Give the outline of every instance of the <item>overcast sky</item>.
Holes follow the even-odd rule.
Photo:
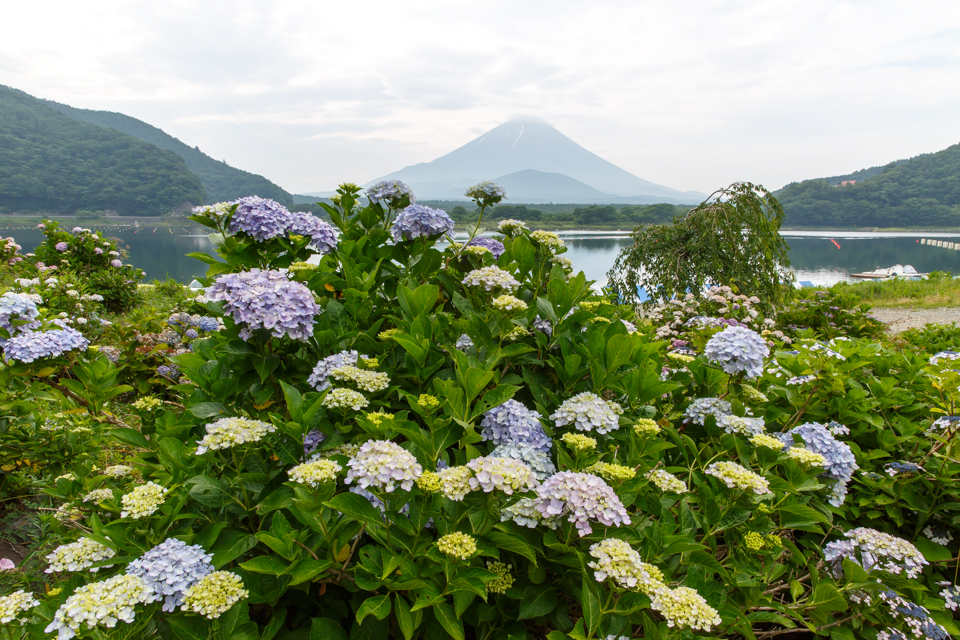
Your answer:
[[[852,2],[825,0],[626,0],[437,2],[274,0],[266,2],[87,0],[83,2],[34,0],[3,5],[4,34],[0,41],[0,83],[77,107],[117,111],[139,118],[230,164],[264,175],[293,192],[326,190],[345,180],[362,183],[410,164],[432,160],[520,113],[542,117],[581,145],[642,178],[678,189],[708,192],[739,179],[776,189],[793,180],[840,174],[960,143],[960,0],[875,0]]]

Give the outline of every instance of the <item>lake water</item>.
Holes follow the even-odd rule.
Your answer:
[[[785,231],[783,235],[790,247],[790,260],[798,279],[827,285],[850,280],[851,274],[896,264],[911,265],[919,272],[924,273],[936,270],[960,273],[960,251],[921,245],[918,240],[925,237],[960,242],[960,234]],[[192,252],[212,252],[212,245],[203,232],[181,232],[172,234],[166,229],[144,229],[115,228],[104,230],[104,235],[119,238],[130,253],[130,262],[146,271],[148,280],[171,277],[186,282],[206,272],[206,265],[184,254]],[[568,246],[567,257],[592,280],[603,281],[618,252],[631,242],[627,234],[598,237],[594,234],[564,232],[563,236]],[[0,235],[14,237],[22,246],[24,252],[30,251],[44,239],[42,233],[35,229],[0,227]]]

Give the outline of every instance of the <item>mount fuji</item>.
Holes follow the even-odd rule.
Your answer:
[[[697,204],[707,195],[692,191],[683,192],[647,181],[620,168],[584,148],[547,123],[528,120],[505,122],[457,149],[430,162],[412,165],[374,180],[370,184],[386,179],[398,179],[408,184],[420,199],[464,199],[464,189],[487,178],[505,187],[509,199],[515,202],[535,203],[652,203]]]

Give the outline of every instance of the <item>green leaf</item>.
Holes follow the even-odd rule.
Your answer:
[[[217,540],[217,543],[209,550],[213,555],[212,563],[218,569],[256,547],[258,542],[254,536],[244,532],[233,530],[228,530],[221,533]]]
[[[536,566],[537,564],[537,559],[533,549],[528,543],[521,538],[497,531],[491,531],[485,535],[485,538],[502,550],[516,553],[528,559]]]
[[[914,543],[915,545],[929,562],[935,562],[949,560],[952,556],[951,552],[945,547],[935,543],[924,537],[918,537]]]
[[[220,507],[232,501],[233,497],[228,488],[224,483],[219,480],[206,475],[199,475],[191,478],[184,483],[189,489],[189,496],[196,500],[205,506],[213,508]]]
[[[205,618],[199,617],[188,617],[168,616],[167,621],[174,636],[182,640],[205,640],[209,634],[210,623]]]
[[[600,601],[597,593],[594,591],[596,583],[590,571],[584,574],[581,591],[581,603],[584,621],[590,633],[593,634],[598,627],[602,617]]]
[[[543,585],[529,585],[524,591],[524,596],[520,603],[519,618],[521,620],[544,616],[554,610],[559,602],[559,598],[555,589],[551,584]]]
[[[323,504],[328,507],[337,511],[350,518],[371,524],[381,524],[383,520],[381,512],[369,502],[366,498],[350,492],[345,492],[338,495]]]
[[[229,415],[229,410],[223,404],[215,402],[202,402],[191,406],[188,409],[193,415],[199,418],[226,417]]]
[[[263,516],[273,511],[284,508],[288,508],[294,498],[294,492],[292,488],[285,486],[281,486],[274,490],[256,506],[256,510],[257,514]]]
[[[462,622],[456,616],[453,607],[445,601],[434,606],[433,611],[436,618],[443,628],[456,640],[464,640],[464,631]]]
[[[150,448],[150,444],[142,433],[136,430],[128,428],[118,428],[110,431],[111,436],[126,443],[139,448],[148,449]]]
[[[282,608],[277,610],[276,611],[270,621],[264,629],[260,637],[260,640],[271,640],[277,633],[280,629],[287,615],[287,609]]]
[[[348,640],[348,635],[338,623],[328,618],[312,618],[311,623],[310,640]]]
[[[290,586],[294,586],[309,581],[332,566],[334,564],[330,561],[324,561],[313,559],[303,559],[295,565],[292,569],[288,569],[287,575],[291,576],[291,581]]]
[[[265,357],[255,358],[253,364],[260,378],[261,383],[265,382],[273,372],[280,364],[280,359],[278,355],[274,354],[270,354]]]
[[[391,603],[388,595],[372,596],[364,601],[358,610],[356,616],[357,623],[360,625],[367,616],[372,615],[379,620],[383,620],[392,612]]]
[[[410,610],[410,607],[405,598],[399,593],[395,593],[395,601],[394,610],[397,621],[405,640],[410,640],[415,630],[414,617]]]
[[[847,602],[832,582],[822,581],[815,586],[810,600],[811,604],[815,604],[820,611],[845,611],[848,607]]]
[[[288,570],[288,565],[278,558],[271,556],[259,556],[249,561],[239,564],[242,569],[256,573],[278,576],[283,574]]]

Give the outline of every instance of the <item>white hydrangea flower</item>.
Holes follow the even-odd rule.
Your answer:
[[[590,554],[595,560],[588,563],[588,567],[594,570],[594,577],[599,583],[609,578],[619,587],[629,589],[637,589],[650,594],[654,589],[665,586],[659,579],[655,579],[646,569],[639,554],[625,541],[613,538],[607,538],[598,543],[594,544],[590,548]]]
[[[46,560],[51,563],[44,573],[50,573],[66,571],[79,571],[89,568],[91,573],[96,573],[99,568],[92,566],[97,563],[111,558],[117,555],[115,551],[96,541],[82,536],[75,542],[62,545],[56,548],[53,552],[46,556]]]
[[[918,577],[928,562],[914,545],[900,538],[865,527],[858,527],[843,534],[850,540],[839,540],[828,543],[824,548],[824,556],[827,561],[840,565],[842,559],[846,558],[862,566],[867,572],[875,568],[897,575],[903,572],[911,579]],[[855,554],[859,549],[860,558]]]
[[[107,580],[86,585],[77,589],[56,612],[53,621],[45,629],[45,633],[58,632],[58,640],[69,640],[82,631],[92,630],[101,624],[108,628],[114,628],[119,620],[128,624],[134,621],[136,605],[149,604],[159,599],[156,593],[149,588],[141,578],[124,573]]]
[[[498,230],[502,232],[507,232],[520,229],[526,229],[527,227],[526,223],[522,221],[514,219],[504,219],[499,222],[498,226]]]
[[[546,246],[552,250],[558,249],[564,247],[564,241],[555,233],[539,230],[537,230],[530,233],[530,238]]]
[[[336,380],[342,382],[349,382],[355,385],[361,390],[369,393],[373,393],[385,390],[389,387],[390,379],[386,373],[360,369],[354,366],[346,365],[330,370],[329,375]]]
[[[340,409],[351,409],[357,411],[361,410],[367,407],[369,403],[368,399],[362,394],[354,390],[343,388],[335,388],[330,390],[323,400],[322,405],[329,408]]]
[[[320,459],[298,465],[288,470],[288,475],[293,482],[310,486],[316,488],[322,483],[335,481],[337,475],[343,468],[335,461],[327,459]]]
[[[493,299],[492,304],[493,307],[501,311],[513,312],[514,311],[524,311],[528,309],[527,303],[520,299],[508,294],[504,294]]]
[[[496,289],[507,290],[516,290],[521,284],[510,273],[495,266],[489,266],[470,271],[463,279],[463,285],[470,287],[480,287],[487,291],[492,291]]]
[[[654,592],[651,596],[651,607],[662,614],[666,620],[668,627],[688,628],[701,630],[709,632],[713,626],[721,623],[721,619],[717,610],[711,607],[697,591],[688,587],[680,587],[673,589],[665,587]]]
[[[168,489],[151,481],[137,487],[121,497],[122,512],[120,517],[138,519],[148,516],[154,513],[164,501]]]
[[[83,498],[83,503],[91,502],[98,503],[113,499],[114,495],[112,489],[103,488],[99,489],[96,489],[90,492]]]
[[[550,419],[558,426],[573,425],[580,431],[595,431],[600,434],[605,434],[619,428],[619,416],[624,412],[618,403],[604,400],[595,394],[588,392],[583,392],[563,402]]]
[[[371,487],[389,492],[393,492],[398,484],[404,491],[411,491],[414,482],[422,473],[422,468],[414,456],[398,445],[389,441],[376,440],[365,442],[354,457],[347,463],[350,468],[345,479],[346,484],[356,481],[359,487],[364,489]]]
[[[726,461],[712,463],[704,472],[718,478],[729,488],[734,488],[744,490],[750,490],[759,495],[769,493],[769,482],[764,478],[734,462]]]
[[[826,464],[826,458],[822,455],[809,450],[803,447],[794,446],[789,449],[787,453],[789,458],[805,466],[812,467],[824,467]]]
[[[21,616],[35,607],[41,604],[33,595],[22,590],[19,590],[6,596],[0,597],[0,624],[5,625],[10,624],[13,620],[17,619],[22,627],[30,620]]]
[[[214,619],[218,618],[240,600],[249,596],[249,592],[244,587],[242,580],[237,574],[227,571],[216,571],[206,575],[184,592],[182,611],[198,613],[209,619]]]
[[[103,475],[115,478],[121,478],[131,475],[136,471],[133,467],[125,465],[112,465],[103,470]]]
[[[656,469],[647,473],[645,477],[649,480],[663,492],[680,494],[688,492],[686,484],[674,475],[662,469]]]
[[[487,456],[471,460],[467,465],[474,473],[474,477],[470,478],[469,482],[472,489],[482,488],[484,492],[488,493],[496,489],[510,495],[516,491],[521,492],[531,490],[537,486],[537,479],[529,466],[520,461],[512,458]]]
[[[474,489],[470,482],[473,477],[473,472],[469,467],[463,466],[457,466],[444,469],[437,472],[440,484],[440,492],[448,499],[459,502],[463,500],[466,495]]]
[[[749,439],[752,444],[757,447],[763,447],[772,449],[776,451],[782,450],[786,445],[781,440],[769,435],[761,433],[753,436]]]
[[[217,450],[229,448],[236,445],[259,441],[268,433],[276,431],[276,427],[271,424],[257,420],[235,417],[221,418],[215,422],[206,425],[206,434],[198,444],[196,455],[201,455],[211,450]]]

